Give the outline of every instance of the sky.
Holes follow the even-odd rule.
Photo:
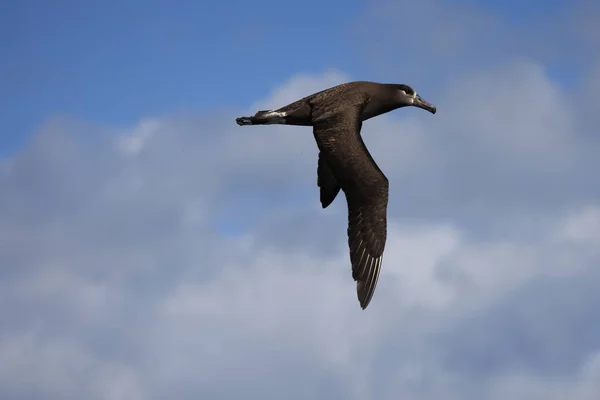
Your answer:
[[[596,106],[600,101],[600,5],[591,1],[360,0],[280,3],[270,1],[147,2],[4,1],[0,15],[0,124],[0,399],[122,400],[187,399],[464,399],[596,400],[600,393],[600,188],[597,184],[600,120]],[[362,133],[369,150],[389,180],[388,237],[378,288],[367,310],[360,310],[350,270],[346,236],[347,210],[343,195],[325,210],[321,209],[316,182],[317,149],[309,127],[238,127],[234,118],[282,105],[338,83],[358,79],[409,84],[439,109],[435,116],[418,109],[401,109],[365,122]]]

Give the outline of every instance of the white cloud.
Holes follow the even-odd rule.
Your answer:
[[[450,105],[445,111],[449,116],[445,119],[470,128],[465,132],[466,138],[477,150],[482,150],[491,156],[498,155],[511,156],[511,162],[529,161],[531,163],[545,162],[554,164],[569,156],[574,147],[570,129],[573,125],[570,107],[565,95],[547,76],[540,66],[529,62],[516,62],[476,74],[452,84],[445,101]],[[460,109],[468,109],[469,113],[466,117]]]
[[[140,122],[139,126],[135,128],[131,134],[124,137],[120,137],[117,143],[118,148],[125,153],[135,155],[141,151],[145,143],[159,128],[159,122],[155,120],[146,120]]]
[[[599,245],[598,241],[600,238],[600,208],[596,206],[591,206],[583,209],[579,212],[569,218],[565,223],[563,232],[561,232],[565,238],[572,241],[594,245]]]
[[[390,236],[386,245],[386,266],[381,275],[382,280],[392,277],[396,279],[399,303],[406,306],[439,307],[444,307],[457,295],[452,286],[442,281],[439,276],[440,268],[447,259],[461,247],[461,233],[455,229],[441,225],[428,227],[419,225],[402,227],[395,224],[388,228]]]

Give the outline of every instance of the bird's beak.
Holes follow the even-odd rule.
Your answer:
[[[436,113],[436,107],[432,104],[428,102],[423,99],[418,95],[414,98],[413,106],[415,106],[421,108],[434,114]]]

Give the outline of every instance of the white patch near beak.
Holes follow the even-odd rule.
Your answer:
[[[410,104],[413,105],[417,96],[417,92],[415,91],[411,97],[411,99]]]
[[[412,96],[409,95],[405,92],[407,91],[402,90],[402,92],[407,96],[411,96],[409,97],[410,99],[410,104],[414,104],[414,100],[415,100],[417,96],[417,92],[415,90],[412,95]]]

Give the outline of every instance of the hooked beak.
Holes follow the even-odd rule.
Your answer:
[[[414,98],[413,106],[415,106],[421,108],[434,114],[436,113],[436,107],[432,104],[428,102],[423,99],[418,95]]]

